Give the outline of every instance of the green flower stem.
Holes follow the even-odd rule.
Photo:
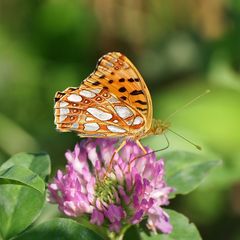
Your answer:
[[[118,233],[110,232],[109,234],[109,238],[112,240],[122,240],[126,231],[127,231],[130,226],[131,228],[131,225],[130,224],[126,224],[126,225],[122,227],[120,232]]]

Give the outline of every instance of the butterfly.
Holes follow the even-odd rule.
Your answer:
[[[104,138],[108,137],[121,138],[122,142],[116,151],[117,153],[125,144],[127,139],[135,140],[145,154],[146,152],[139,140],[147,136],[162,134],[169,127],[168,123],[153,119],[153,111],[151,95],[143,78],[131,61],[125,56],[118,52],[110,52],[100,58],[95,69],[82,83],[79,87],[70,87],[61,92],[57,92],[55,96],[55,121],[56,127],[59,131],[64,132],[74,131],[81,137],[89,137]]]

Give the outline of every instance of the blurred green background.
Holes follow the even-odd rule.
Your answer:
[[[133,61],[142,74],[152,94],[155,118],[163,119],[190,100],[208,89],[212,92],[177,114],[171,119],[172,129],[202,146],[204,150],[199,153],[207,155],[214,159],[222,159],[223,163],[198,189],[188,196],[179,197],[171,203],[174,208],[187,215],[198,227],[203,239],[214,239],[235,240],[240,239],[240,68],[240,0],[157,0],[120,0],[88,0],[83,1],[71,0],[0,0],[0,162],[4,161],[12,154],[23,151],[34,152],[45,151],[49,153],[53,162],[53,175],[56,168],[65,166],[64,151],[72,148],[79,139],[74,133],[57,133],[53,121],[53,100],[55,92],[70,86],[78,86],[87,75],[92,72],[99,57],[110,51],[121,51]],[[170,147],[167,151],[175,149],[197,152],[192,146],[170,133],[169,132]],[[160,149],[165,143],[163,138],[155,136],[143,141],[154,149]]]

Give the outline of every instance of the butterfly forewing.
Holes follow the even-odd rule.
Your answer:
[[[138,71],[128,58],[120,53],[116,52],[112,52],[105,55],[99,60],[95,70],[83,83],[91,88],[98,86],[106,87],[110,92],[115,94],[119,99],[128,104],[143,114],[146,120],[145,126],[146,130],[150,128],[152,120],[152,103],[150,94],[148,89],[142,77]]]
[[[76,131],[80,136],[87,137],[115,137],[120,136],[131,137],[141,131],[145,132],[149,129],[152,119],[152,104],[149,92],[141,76],[133,65],[126,57],[119,53],[114,52],[105,55],[100,59],[94,72],[81,84],[79,88],[68,88],[62,92],[58,92],[55,97],[55,122],[59,131]]]

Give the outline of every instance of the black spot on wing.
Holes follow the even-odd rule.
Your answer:
[[[125,82],[125,79],[124,78],[120,78],[119,81],[120,82]]]
[[[124,87],[120,87],[122,88],[119,88],[119,92],[126,92],[128,90]]]
[[[128,98],[126,96],[122,96],[120,97],[122,100],[126,100]]]
[[[114,82],[113,80],[109,80],[108,83],[111,84]]]
[[[143,108],[145,109],[138,107],[137,108],[138,110],[143,111],[147,111],[147,108]]]
[[[99,81],[94,82],[92,84],[93,86],[97,86],[101,84]]]
[[[72,92],[73,91],[77,90],[79,88],[73,87],[69,87],[67,90]]]
[[[54,102],[55,100],[55,103],[61,99],[65,94],[65,93],[58,91],[55,95]]]
[[[147,102],[139,100],[135,101],[135,102],[140,104],[143,105],[147,105]]]
[[[102,79],[105,78],[105,74],[103,74],[98,78]]]
[[[137,82],[140,82],[140,79],[138,78],[129,78],[128,81],[131,82],[135,82],[133,81]]]
[[[130,95],[137,95],[144,94],[142,90],[135,90],[131,92]]]

